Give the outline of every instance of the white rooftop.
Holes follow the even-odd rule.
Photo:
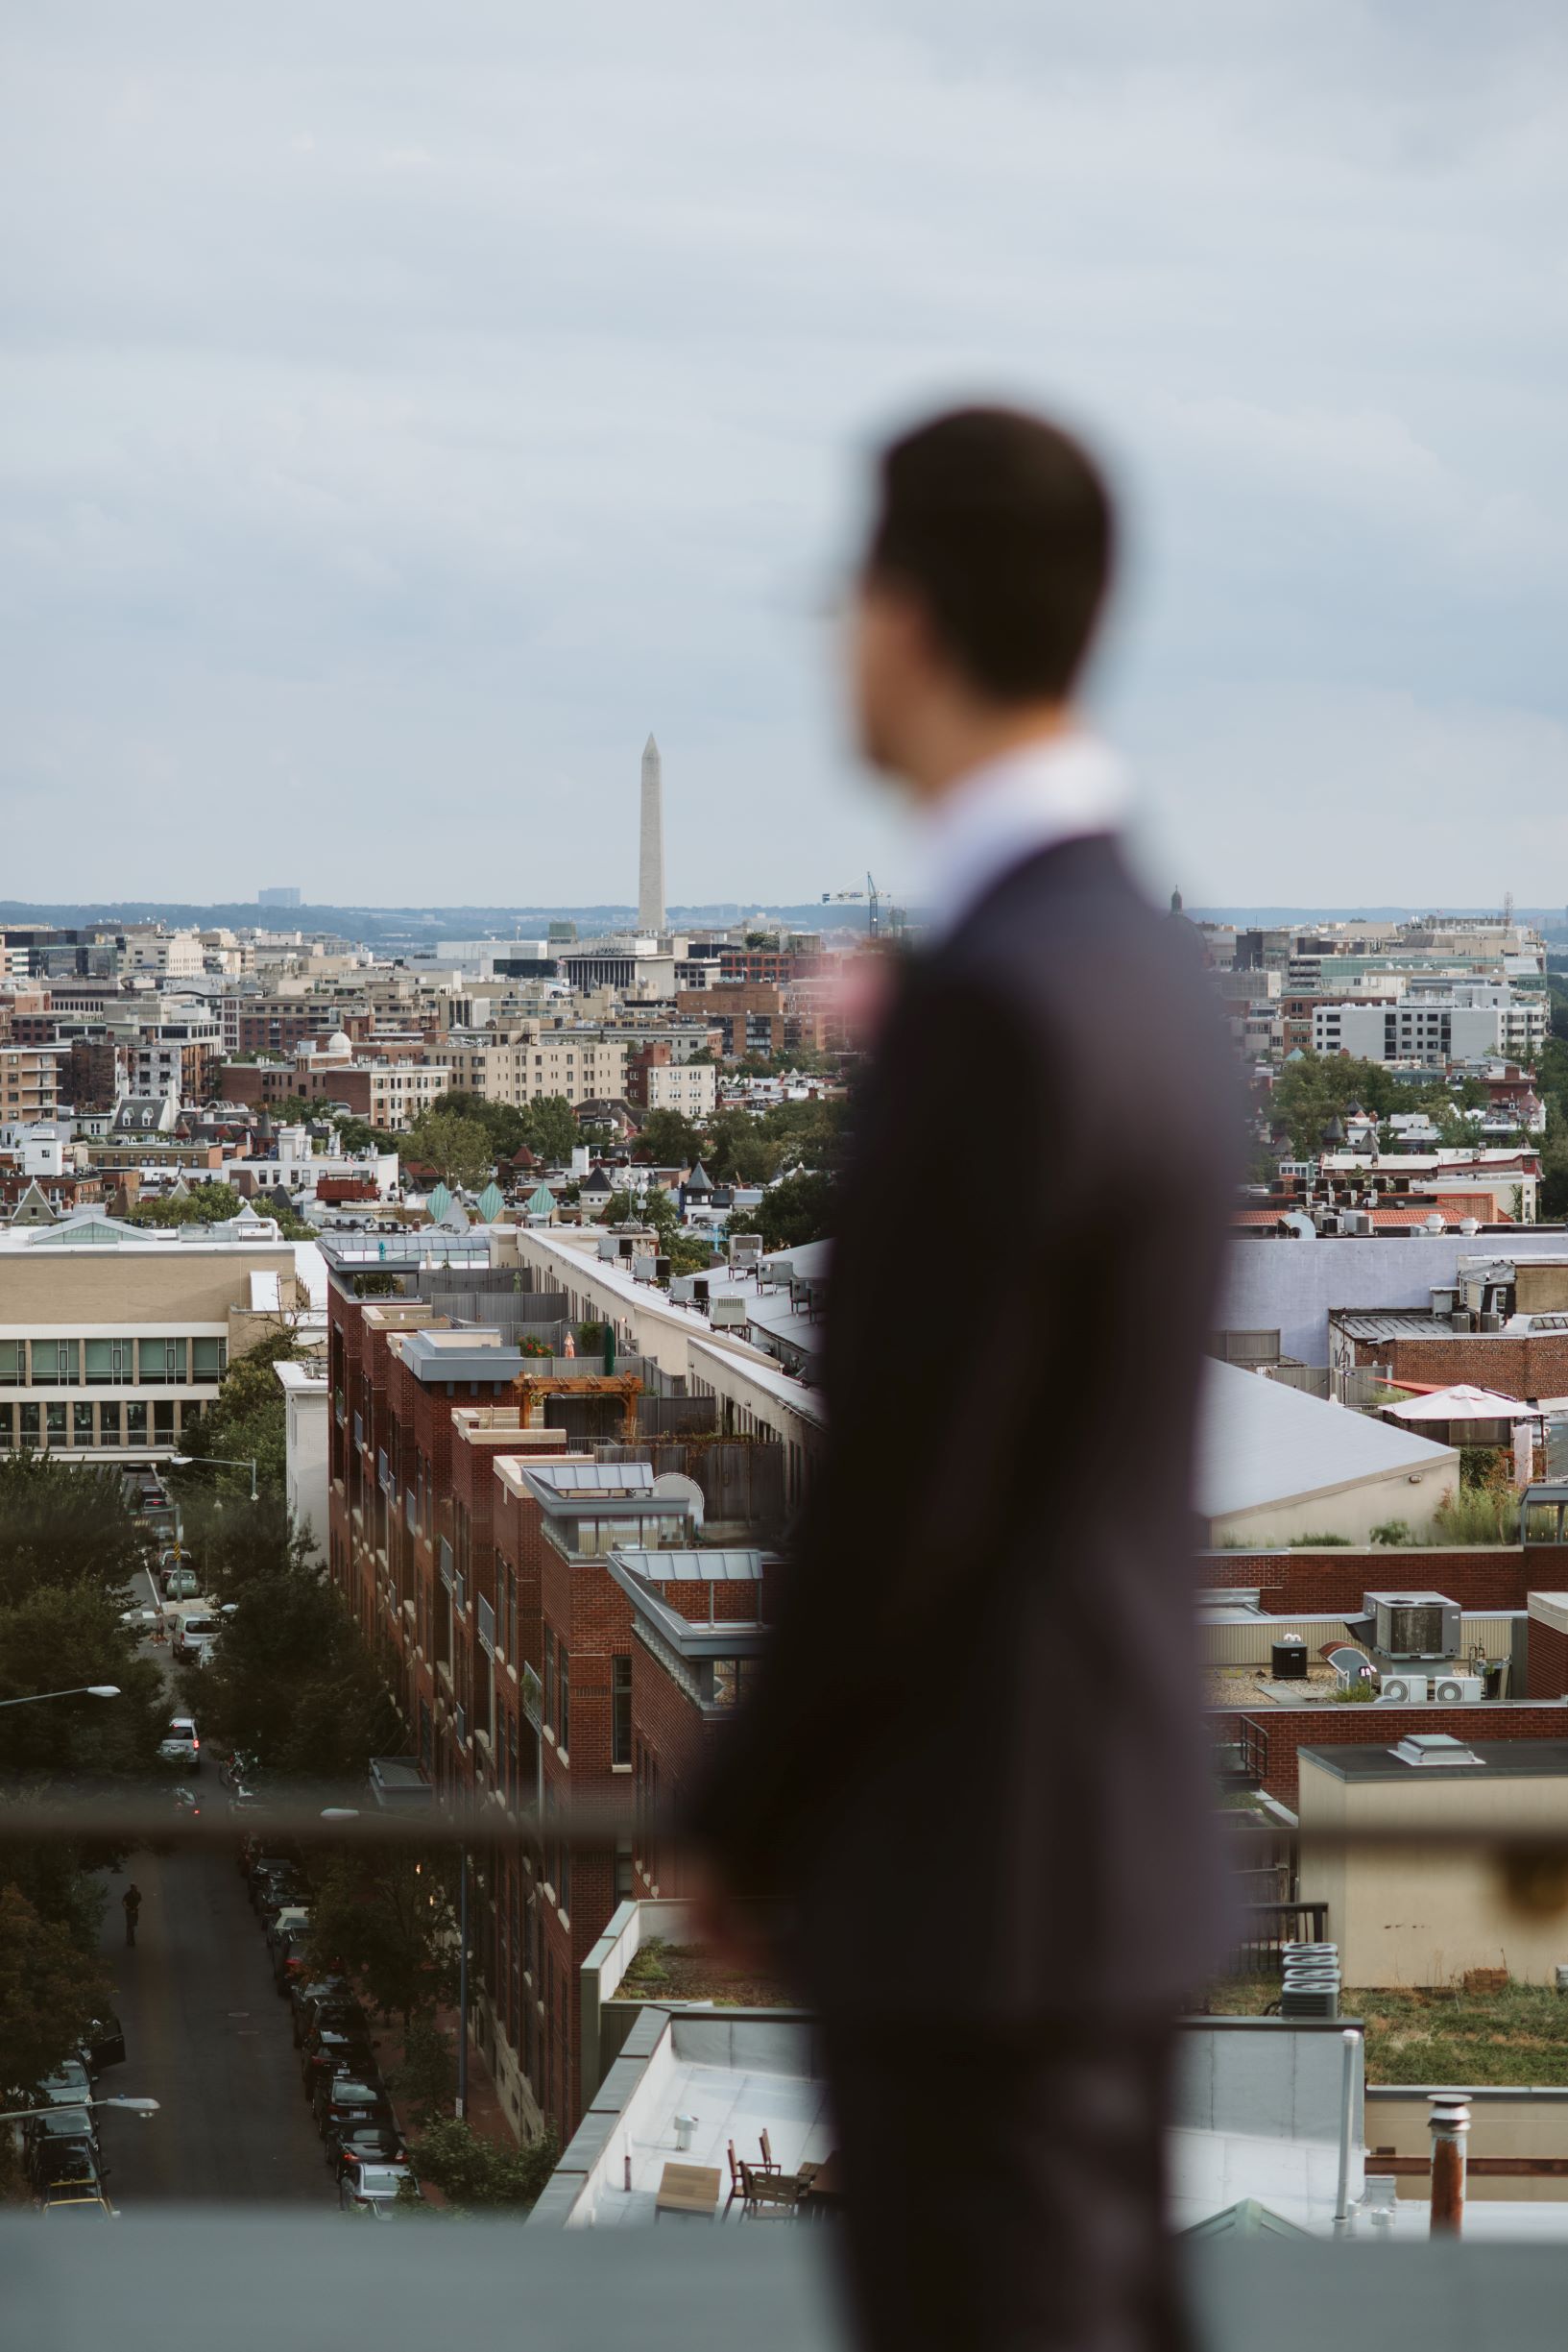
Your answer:
[[[719,2217],[738,2224],[743,2209],[739,2199],[725,2213],[730,2185],[728,2144],[733,2141],[740,2160],[758,2161],[760,2132],[767,2130],[773,2157],[786,2173],[829,2156],[834,2145],[825,2085],[811,2070],[815,2037],[809,2023],[789,2015],[697,2008],[643,2009],[529,2221],[529,2227],[648,2227],[654,2222],[656,2196],[666,2163],[711,2167],[720,2174]],[[676,2116],[691,2122],[684,2149],[677,2134]]]
[[[1210,1519],[1406,1471],[1421,1470],[1454,1455],[1453,1449],[1242,1369],[1211,1359],[1204,1369],[1195,1500],[1200,1515]]]

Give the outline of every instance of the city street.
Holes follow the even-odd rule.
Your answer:
[[[223,1853],[157,1854],[140,1849],[120,1872],[109,1874],[103,1939],[125,2033],[128,2060],[102,2077],[102,2092],[157,2097],[162,2109],[148,2122],[111,2109],[100,2115],[100,2127],[113,2202],[128,2209],[152,2200],[332,2201],[335,2194],[302,2095],[286,2003],[274,1990],[265,1941],[235,1859]],[[135,1949],[126,1948],[121,1896],[133,1878],[143,1897]],[[226,1799],[216,1769],[210,1764],[188,1781],[204,1806],[222,1807]],[[168,1653],[147,1647],[166,1668]]]
[[[158,1855],[143,1850],[131,1855],[128,1870],[109,1875],[104,1939],[126,2037],[127,2060],[101,2078],[103,2093],[157,2097],[162,2107],[149,2122],[109,2109],[99,2119],[113,2202],[128,2209],[155,2200],[331,2201],[334,2193],[302,2092],[286,2004],[274,1991],[264,1939],[247,1900],[245,1880],[230,1858],[214,1854]],[[135,1949],[126,1949],[120,1898],[132,1876],[144,1896]],[[214,1774],[202,1774],[204,1801],[224,1802]]]

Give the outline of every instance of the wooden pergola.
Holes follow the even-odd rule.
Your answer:
[[[609,1396],[619,1400],[623,1418],[622,1440],[630,1443],[638,1438],[638,1404],[644,1388],[641,1378],[634,1373],[587,1373],[567,1375],[523,1371],[517,1375],[512,1385],[519,1408],[519,1427],[536,1427],[535,1404],[552,1395]]]

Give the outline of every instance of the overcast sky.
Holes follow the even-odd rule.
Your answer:
[[[54,0],[9,12],[0,103],[7,250],[0,300],[4,896],[235,898],[288,881],[318,901],[554,903],[635,897],[639,754],[650,726],[664,748],[669,897],[769,902],[918,871],[907,834],[840,750],[829,611],[875,435],[932,400],[996,393],[1048,403],[1096,435],[1130,498],[1138,558],[1098,699],[1140,774],[1154,875],[1196,902],[1559,902],[1568,897],[1568,525],[1563,410],[1568,370],[1568,57],[1560,0],[1080,0],[703,1],[273,0],[264,8]]]

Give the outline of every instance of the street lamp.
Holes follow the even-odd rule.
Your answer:
[[[258,1498],[257,1458],[203,1457],[191,1457],[176,1453],[168,1457],[170,1466],[175,1467],[205,1467],[211,1465],[229,1467],[248,1467],[251,1472],[251,1499],[253,1504]]]
[[[103,2097],[87,2097],[60,2103],[74,2107],[90,2108],[114,2108],[139,2114],[146,2120],[160,2109],[160,2101],[150,2097],[109,2096]],[[51,2108],[44,2106],[0,2113],[0,2122],[27,2119],[49,2113]]]
[[[113,1699],[121,1695],[120,1686],[102,1684],[100,1685],[74,1686],[70,1688],[0,1701],[0,1707],[37,1703],[71,1695],[90,1695],[100,1699]]]

